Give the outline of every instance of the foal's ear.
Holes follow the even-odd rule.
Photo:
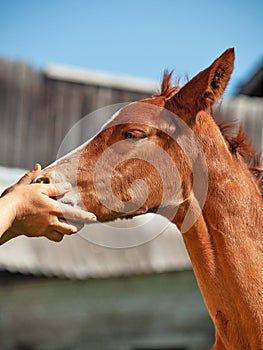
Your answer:
[[[173,106],[186,111],[192,115],[194,115],[201,110],[205,110],[212,107],[212,106],[223,94],[231,76],[234,66],[234,49],[231,48],[227,50],[207,68],[198,74],[179,90],[179,92],[169,99],[166,103],[166,108],[173,109]]]

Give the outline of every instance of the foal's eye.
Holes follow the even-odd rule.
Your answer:
[[[130,130],[128,131],[127,131],[123,133],[123,137],[126,139],[133,139],[133,140],[146,138],[147,136],[143,131],[137,130]]]

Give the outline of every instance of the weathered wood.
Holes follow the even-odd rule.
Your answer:
[[[40,162],[44,166],[55,160],[60,145],[67,132],[76,122],[89,113],[101,107],[117,103],[131,101],[150,96],[146,91],[133,91],[135,85],[131,83],[131,92],[126,83],[126,90],[121,90],[116,84],[111,87],[96,85],[93,78],[91,85],[80,82],[65,81],[47,76],[42,72],[38,72],[28,65],[22,62],[9,61],[1,59],[0,64],[0,164],[5,166],[29,168],[36,162]]]

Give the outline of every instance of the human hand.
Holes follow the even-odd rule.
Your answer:
[[[58,242],[62,240],[64,235],[68,235],[77,232],[80,223],[96,222],[96,217],[94,214],[77,209],[65,204],[58,202],[51,197],[62,196],[71,189],[70,183],[53,185],[49,184],[32,184],[32,181],[40,174],[41,166],[37,164],[34,169],[24,175],[18,183],[6,189],[2,195],[1,200],[4,199],[10,205],[12,218],[12,223],[8,230],[13,236],[17,236],[23,234],[30,237],[35,237],[44,236],[49,239]]]

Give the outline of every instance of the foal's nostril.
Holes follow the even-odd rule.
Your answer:
[[[51,183],[50,178],[46,176],[39,176],[35,181],[35,183],[38,183],[47,184]]]

